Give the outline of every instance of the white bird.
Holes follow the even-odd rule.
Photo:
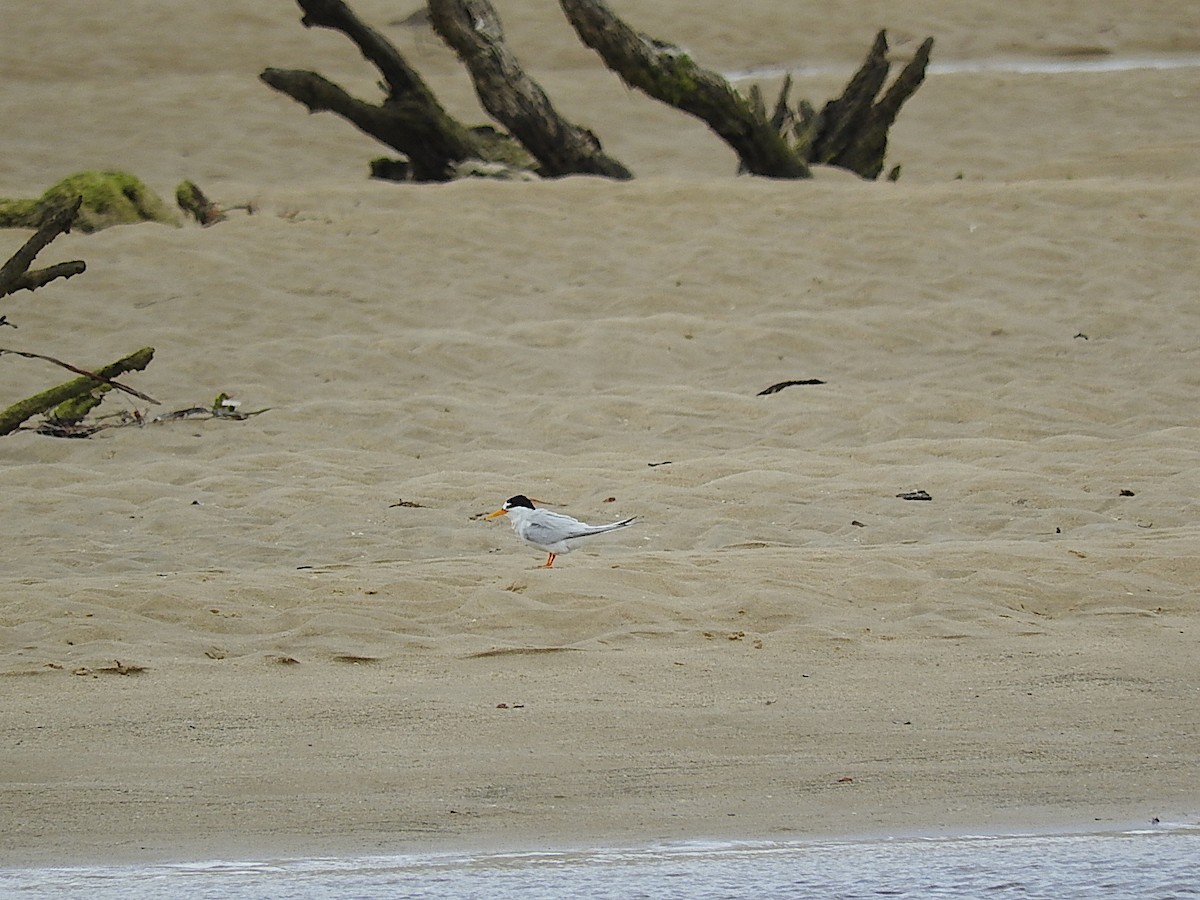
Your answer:
[[[508,515],[514,532],[524,541],[549,553],[547,561],[540,568],[551,568],[558,554],[564,554],[573,550],[573,543],[579,539],[616,530],[632,524],[636,517],[605,525],[590,525],[563,514],[542,508],[535,508],[531,500],[523,495],[516,495],[506,501],[503,507],[487,515],[486,519]]]

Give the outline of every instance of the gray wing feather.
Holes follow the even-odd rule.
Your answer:
[[[539,521],[530,521],[525,530],[526,539],[535,543],[545,545],[553,544],[572,536],[571,530],[563,527],[563,523],[559,523]]]

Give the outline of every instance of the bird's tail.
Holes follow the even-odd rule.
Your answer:
[[[638,516],[635,516],[618,522],[606,525],[590,526],[588,531],[584,534],[591,535],[604,533],[628,526],[634,523]]]

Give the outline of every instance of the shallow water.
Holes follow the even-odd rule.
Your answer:
[[[931,61],[926,70],[928,76],[987,73],[1038,74],[1072,74],[1105,73],[1146,70],[1162,70],[1200,67],[1200,54],[1173,54],[1149,56],[1077,56],[1038,58],[996,58],[952,61]],[[724,73],[732,81],[769,78],[780,78],[790,74],[794,76],[849,74],[853,69],[845,66],[825,66],[798,65],[760,67]]]
[[[1096,898],[1183,898],[1200,896],[1200,827],[1112,833],[889,839],[867,841],[687,843],[632,849],[472,854],[432,854],[380,857],[0,870],[0,898],[154,898],[293,898],[358,897],[417,898],[556,898],[566,896],[605,898],[893,898]]]

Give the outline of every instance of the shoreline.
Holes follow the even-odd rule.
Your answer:
[[[1200,67],[1200,54],[1190,52],[1118,55],[1098,50],[1040,56],[1017,55],[930,62],[926,69],[926,76],[1000,74],[1058,75],[1144,71],[1164,71]],[[722,72],[723,77],[731,81],[744,81],[754,79],[775,79],[787,77],[844,76],[854,73],[854,67],[846,64],[798,64],[792,66],[768,65]]]
[[[18,874],[41,871],[100,870],[116,873],[125,870],[184,867],[201,871],[206,868],[273,866],[285,867],[335,862],[344,866],[412,862],[433,863],[459,860],[484,861],[491,859],[558,857],[578,855],[719,853],[752,850],[905,843],[925,843],[1050,838],[1200,836],[1200,815],[1185,821],[1131,821],[1102,824],[1097,820],[1055,824],[1046,823],[1023,828],[1004,827],[853,832],[820,832],[790,838],[739,836],[677,838],[658,840],[639,840],[634,837],[621,840],[532,845],[489,842],[453,842],[356,853],[353,843],[330,847],[322,853],[280,852],[178,856],[83,857],[60,862],[30,861],[0,863],[0,873]]]

